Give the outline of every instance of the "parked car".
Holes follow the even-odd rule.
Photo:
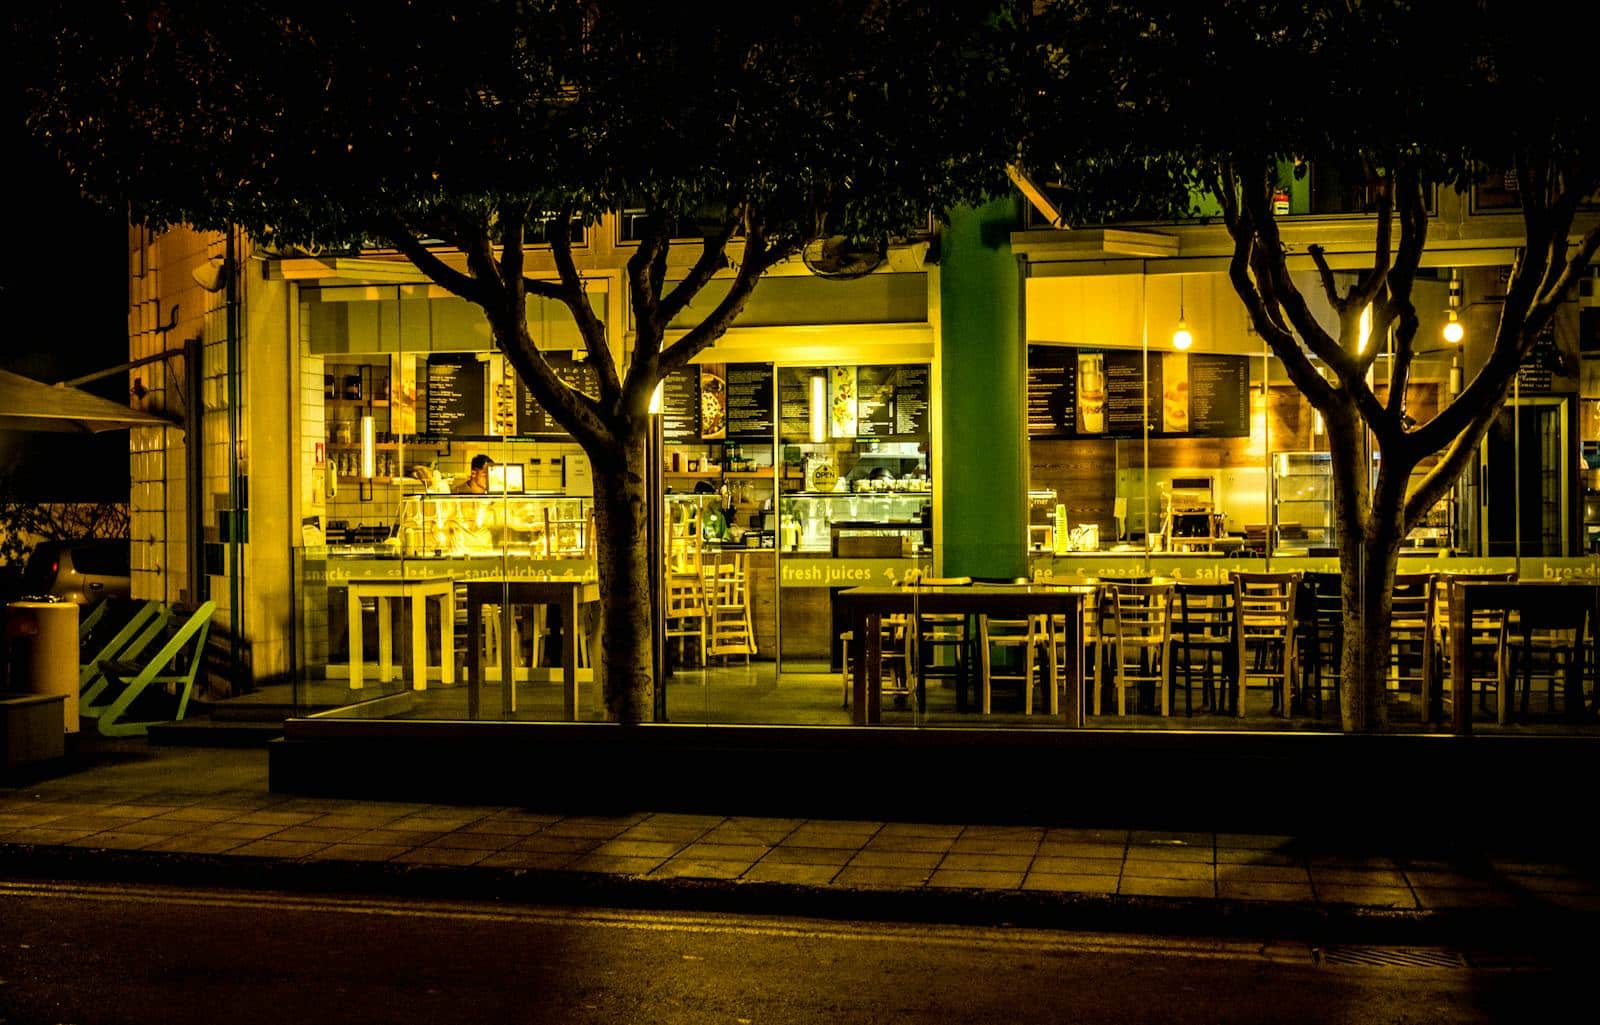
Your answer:
[[[130,594],[130,542],[126,539],[83,539],[71,541],[42,541],[33,549],[24,572],[20,590],[23,596],[48,595],[80,604],[93,604],[103,598],[127,598]]]

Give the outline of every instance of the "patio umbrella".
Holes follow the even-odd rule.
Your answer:
[[[0,369],[0,429],[73,433],[92,433],[143,426],[174,426],[173,422],[156,415],[127,407],[76,388],[48,384]]]

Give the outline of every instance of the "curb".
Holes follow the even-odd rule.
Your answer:
[[[0,878],[219,888],[633,910],[787,916],[826,920],[1002,927],[1175,936],[1303,941],[1316,944],[1439,945],[1527,953],[1546,949],[1571,958],[1575,945],[1561,937],[1587,935],[1588,918],[1582,912],[1535,903],[1509,908],[1395,910],[1363,906],[1215,898],[1142,897],[1039,891],[967,889],[881,889],[695,879],[659,879],[603,873],[541,869],[512,869],[328,860],[295,861],[258,857],[0,843]]]

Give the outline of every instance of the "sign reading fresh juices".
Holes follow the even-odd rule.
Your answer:
[[[1148,429],[1153,437],[1244,437],[1249,435],[1249,372],[1247,356],[1158,352],[1086,348],[1046,345],[1028,346],[1028,434],[1034,437],[1075,437],[1138,438]]]

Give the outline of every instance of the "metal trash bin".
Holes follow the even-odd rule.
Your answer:
[[[77,733],[79,728],[78,699],[79,670],[78,605],[74,603],[23,600],[7,604],[5,626],[6,658],[9,669],[9,685],[14,691],[63,696],[63,726],[66,734]]]

